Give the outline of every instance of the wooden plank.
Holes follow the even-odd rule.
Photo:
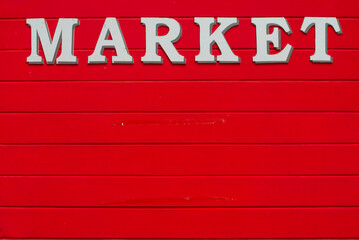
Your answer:
[[[110,208],[0,208],[0,225],[2,229],[1,233],[2,237],[23,238],[358,238],[359,234],[358,224],[359,220],[359,208],[349,208],[210,208],[202,208],[198,209],[188,208],[163,208],[159,209],[153,208]]]
[[[26,23],[26,19],[6,19],[0,21],[0,27],[3,35],[9,37],[0,38],[0,49],[31,49],[31,32],[30,28]],[[348,49],[359,48],[359,35],[358,31],[354,31],[359,23],[359,19],[348,18],[340,18],[339,21],[342,28],[343,34],[339,35],[331,28],[328,31],[328,48],[343,49]],[[76,27],[74,45],[75,49],[82,49],[93,50],[96,45],[98,39],[105,19],[86,19],[79,19],[81,25]],[[251,24],[251,18],[239,18],[239,25],[229,30],[225,36],[231,48],[256,48],[256,30],[255,26]],[[303,22],[303,18],[289,18],[288,21],[293,33],[289,36],[282,31],[281,36],[282,47],[290,43],[296,49],[307,48],[314,49],[315,37],[314,30],[309,31],[307,34],[302,33],[300,29]],[[131,19],[125,18],[119,18],[118,20],[125,40],[128,48],[133,49],[145,48],[145,28],[141,23],[140,18]],[[194,19],[182,18],[176,18],[182,28],[182,35],[179,41],[175,45],[179,49],[187,48],[194,49],[199,49],[199,27],[194,23]],[[54,34],[58,20],[56,19],[47,19],[47,23],[52,37]],[[159,27],[159,34],[165,34],[169,31],[164,27]],[[216,44],[213,48],[217,48]]]
[[[224,175],[330,175],[359,175],[359,145],[337,145],[331,144],[327,145],[319,144],[281,145],[273,144],[247,145],[243,144],[231,145],[176,145],[172,144],[158,145],[143,145],[137,144],[135,145],[0,145],[0,175],[178,175],[199,175],[203,176]]]
[[[351,80],[359,80],[359,75],[358,66],[359,50],[333,50],[329,51],[335,62],[331,64],[313,64],[309,59],[314,50],[297,50],[293,52],[290,62],[287,64],[257,64],[253,63],[252,58],[255,54],[255,50],[238,50],[233,51],[240,56],[242,60],[241,64],[199,64],[194,61],[194,56],[198,54],[198,50],[182,50],[179,52],[186,57],[187,61],[186,65],[172,65],[166,57],[164,57],[164,63],[156,65],[152,64],[141,64],[140,57],[144,55],[144,50],[134,50],[130,51],[135,61],[134,65],[117,64],[113,65],[109,59],[108,64],[90,65],[87,64],[87,57],[93,52],[86,50],[78,50],[74,52],[79,58],[79,65],[30,65],[26,63],[26,58],[29,54],[28,50],[4,50],[0,51],[0,65],[6,70],[0,76],[0,81],[19,80],[129,80],[213,80],[217,79],[226,80],[260,80],[264,79],[273,80],[292,80],[313,79],[330,80],[334,79]],[[109,50],[105,55],[109,56],[113,51]],[[213,50],[215,55],[219,51]],[[161,51],[160,55],[165,54]]]
[[[259,207],[338,206],[359,206],[359,177],[335,176],[326,177],[322,176],[310,177],[297,176],[291,177],[184,177],[90,177],[86,176],[82,177],[55,177],[51,176],[39,177],[2,177],[0,179],[0,206],[49,207],[172,207]]]
[[[359,111],[359,82],[351,81],[246,81],[239,82],[229,81],[156,81],[124,82],[96,81],[94,82],[85,81],[81,82],[0,82],[0,111],[5,112],[80,112],[103,111],[188,111]]]
[[[127,1],[105,0],[100,3],[95,0],[86,1],[86,7],[83,2],[76,2],[68,0],[64,0],[59,4],[55,5],[45,0],[40,0],[35,2],[31,2],[24,0],[18,1],[16,5],[10,0],[2,0],[0,5],[1,13],[1,18],[50,17],[106,17],[110,16],[127,17],[174,17],[179,16],[184,17],[207,16],[237,16],[241,17],[246,16],[285,16],[289,17],[306,16],[322,16],[327,17],[331,16],[340,17],[358,17],[358,2],[355,0],[346,0],[344,4],[341,0],[333,0],[328,2],[327,0],[318,0],[314,1],[308,0],[294,0],[289,3],[285,0],[278,0],[274,3],[266,0],[254,0],[249,3],[246,1],[228,0],[220,3],[209,2],[205,0],[192,1],[188,0],[174,1],[159,0],[149,1]]]
[[[26,113],[0,114],[0,143],[7,143],[359,143],[359,113],[51,113]]]

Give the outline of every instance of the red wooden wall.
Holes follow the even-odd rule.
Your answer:
[[[0,8],[0,239],[103,239],[126,238],[229,238],[291,239],[359,238],[359,4],[358,0],[235,0],[215,1],[169,0],[133,1],[98,0],[24,1],[1,0]],[[75,33],[75,54],[79,59],[79,65],[27,65],[26,58],[30,53],[30,31],[25,18],[45,17],[53,34],[58,17],[77,17],[81,22]],[[187,65],[172,65],[165,56],[163,65],[143,65],[139,58],[144,55],[145,31],[139,17],[173,17],[182,24],[183,34],[176,46],[187,59]],[[242,60],[241,64],[198,64],[193,60],[199,49],[199,30],[192,20],[196,16],[226,16],[239,18],[239,26],[229,30],[226,36],[230,45]],[[255,28],[250,22],[250,17],[286,17],[293,31],[291,36],[282,33],[283,47],[288,42],[295,48],[289,64],[255,65],[252,61],[255,51]],[[131,54],[135,61],[135,65],[87,65],[87,56],[92,52],[106,17],[117,17]],[[313,64],[308,60],[314,51],[314,29],[306,35],[299,30],[305,16],[338,17],[344,33],[339,36],[329,29],[329,53],[334,59],[333,64]],[[111,56],[114,51],[106,50],[106,55]]]

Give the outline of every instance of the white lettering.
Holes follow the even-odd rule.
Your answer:
[[[269,54],[269,44],[272,43],[277,50],[281,50],[280,32],[278,27],[274,27],[273,33],[269,34],[269,27],[274,26],[278,26],[282,28],[287,34],[291,34],[292,32],[285,18],[252,18],[251,22],[256,26],[257,55],[252,58],[255,63],[288,63],[293,50],[292,46],[288,44],[282,51],[276,54]]]
[[[216,24],[216,20],[213,18],[206,18],[196,17],[194,20],[195,23],[200,26],[200,53],[195,57],[195,61],[199,63],[216,63],[216,58],[212,54],[212,48],[214,43],[218,43],[217,44],[222,55],[217,56],[217,60],[221,63],[240,63],[240,58],[233,53],[226,40],[224,36],[224,33],[234,26],[238,25],[238,18],[218,18],[218,22],[220,25],[212,34],[212,27]]]
[[[31,28],[31,55],[27,59],[28,64],[43,64],[43,59],[39,55],[39,40],[40,40],[44,54],[47,64],[54,64],[61,41],[62,43],[62,47],[60,56],[56,60],[57,64],[77,64],[77,58],[73,55],[74,41],[74,28],[79,25],[78,19],[74,18],[61,18],[59,19],[52,41],[51,39],[47,24],[44,18],[36,18],[32,19],[27,19],[26,22]]]
[[[328,26],[331,25],[337,34],[342,34],[342,30],[338,20],[334,17],[329,18],[315,17],[305,17],[301,29],[302,32],[307,33],[315,25],[315,53],[310,58],[311,62],[326,63],[332,63],[333,61],[332,57],[328,53]]]
[[[174,64],[185,64],[185,58],[181,55],[178,52],[174,46],[173,43],[177,42],[181,37],[182,31],[180,24],[176,20],[169,18],[141,18],[141,23],[145,25],[146,29],[146,51],[145,55],[141,59],[142,63],[158,64],[162,64],[163,60],[161,56],[158,55],[158,45],[160,45],[170,60]],[[169,30],[168,34],[161,36],[157,36],[157,30],[159,26],[167,26]]]
[[[112,63],[115,64],[119,63],[122,64],[133,64],[133,57],[129,55],[127,47],[118,22],[115,18],[106,18],[101,32],[94,51],[93,54],[88,57],[88,64],[103,64],[107,63],[107,57],[103,56],[103,52],[105,48],[114,48],[117,55],[112,57]],[[112,39],[108,40],[109,35],[111,35]]]

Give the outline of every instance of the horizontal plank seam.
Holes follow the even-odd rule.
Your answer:
[[[155,209],[164,210],[169,209],[167,210],[176,209],[222,209],[254,209],[252,210],[265,209],[279,210],[288,209],[322,209],[335,210],[352,208],[353,209],[359,209],[359,206],[324,206],[320,207],[316,206],[258,206],[252,207],[244,206],[240,207],[236,206],[235,207],[231,206],[194,206],[196,207],[190,206],[145,206],[141,207],[133,206],[135,207],[127,206],[123,207],[119,206],[95,206],[91,207],[85,206],[73,206],[75,207],[69,206],[31,206],[0,206],[0,210],[3,209],[64,209],[62,210],[69,209],[124,209],[151,210]]]
[[[319,114],[324,113],[328,114],[329,113],[333,114],[350,113],[357,114],[359,111],[344,110],[340,111],[328,111],[324,110],[306,111],[290,111],[286,110],[280,111],[247,111],[249,110],[241,111],[197,111],[199,110],[193,111],[153,111],[150,110],[146,111],[0,111],[0,114],[93,114],[109,114],[113,113],[132,114],[145,114],[156,113],[167,114],[165,113],[171,114],[180,113],[187,114],[185,113],[198,114],[204,114],[208,113],[212,114],[216,113],[221,114],[225,114],[242,113],[240,114],[249,113],[305,113],[317,113]]]
[[[155,143],[151,142],[137,142],[139,143],[123,142],[119,143],[113,142],[108,143],[106,142],[94,142],[90,143],[82,142],[67,142],[69,143],[55,142],[45,143],[41,142],[23,143],[25,142],[20,143],[16,142],[0,142],[0,145],[48,145],[52,144],[59,145],[131,145],[129,144],[136,145],[144,145],[153,144]],[[257,143],[253,143],[247,142],[247,143],[225,142],[195,142],[197,143],[189,142],[157,142],[157,143],[154,144],[169,144],[176,145],[176,144],[187,145],[209,144],[228,145],[233,145],[235,144],[240,145],[261,144],[270,144],[269,142]],[[336,143],[326,142],[322,142],[314,143],[316,142],[294,143],[289,143],[281,142],[273,143],[272,141],[272,144],[280,145],[283,144],[333,144],[359,144],[359,142],[342,142]]]
[[[312,206],[308,205],[298,206],[290,206],[292,205],[284,206],[227,206],[195,206],[197,205],[189,206],[148,206],[144,205],[130,206],[20,206],[0,205],[0,208],[27,208],[25,209],[34,208],[41,208],[39,209],[48,208],[59,209],[57,208],[66,209],[75,209],[73,208],[82,209],[127,209],[175,209],[274,209],[272,208],[279,209],[305,209],[303,208],[310,209],[316,209],[339,208],[345,209],[352,208],[359,208],[359,205],[353,206]]]
[[[147,146],[152,145],[156,146],[161,145],[164,147],[166,146],[181,145],[200,145],[204,146],[223,145],[241,145],[246,146],[244,145],[252,146],[257,145],[261,146],[265,145],[269,146],[278,145],[278,143],[183,143],[130,143],[97,143],[99,146],[100,145],[130,145],[128,146],[137,145],[142,145]],[[75,144],[67,143],[37,143],[39,144],[33,143],[27,143],[29,144],[24,143],[6,144],[0,143],[0,147],[3,146],[10,145],[8,146],[19,145],[19,146],[26,145],[24,146],[29,145],[34,146],[38,145],[41,146],[45,145],[54,146],[58,145],[60,146],[64,146],[68,145],[69,146],[74,145],[91,146],[95,144],[96,144],[96,143],[74,143]],[[279,143],[279,145],[286,146],[298,145],[303,146],[314,146],[323,145],[323,146],[327,145],[328,147],[334,145],[339,145],[358,146],[359,148],[359,143]]]
[[[104,19],[107,17],[115,17],[118,19],[126,20],[138,19],[142,17],[150,17],[148,16],[137,16],[129,17],[109,16],[105,15],[100,17],[92,17],[88,16],[84,17],[78,17],[75,15],[71,17],[65,17],[68,18],[78,18],[79,20],[94,19]],[[20,17],[5,17],[7,18],[0,17],[0,20],[23,20],[29,18],[46,18],[46,20],[49,20],[61,18],[61,16],[57,17],[51,17],[44,15],[40,15],[42,16]],[[163,15],[159,16],[162,18],[166,17],[167,18],[188,19],[192,19],[195,17],[213,17],[217,18],[222,16],[207,15],[199,14],[198,15],[194,15],[190,17],[187,17],[175,15]],[[241,16],[231,15],[231,17],[235,17],[245,19],[250,19],[254,17],[262,18],[265,17],[278,17],[277,15],[273,16],[274,15],[261,15],[245,16]],[[347,16],[328,14],[329,15],[325,17],[335,17],[341,19],[359,19],[359,16]],[[296,16],[282,15],[279,17],[284,17],[288,19],[301,19],[305,17],[311,17],[306,15],[300,16]],[[156,16],[150,16],[153,17],[158,17]]]
[[[345,209],[352,208],[359,209],[359,206],[252,206],[195,206],[90,206],[92,207],[86,206],[0,206],[0,211],[2,208],[19,209],[19,208],[26,209],[139,209],[143,210],[150,209],[162,209],[160,210],[167,209],[274,209],[272,210],[281,209]]]
[[[78,17],[74,16],[72,17],[77,18],[80,20],[105,20],[105,18],[110,16],[98,17]],[[6,21],[10,20],[13,21],[24,21],[28,18],[34,18],[36,17],[31,17],[23,18],[19,17],[13,18],[1,18],[0,16],[0,21]],[[135,17],[137,16],[131,17],[122,17],[116,16],[115,15],[116,19],[123,20],[140,20],[141,16]],[[359,16],[354,17],[348,16],[349,17],[343,16],[334,16],[337,17],[340,21],[340,19],[351,20],[358,20],[359,22]],[[169,16],[169,18],[175,18],[183,20],[194,20],[194,17],[173,16]],[[249,20],[254,17],[257,17],[255,16],[237,16],[233,15],[232,17],[237,17],[240,21],[241,19],[245,20]],[[293,16],[287,17],[285,18],[289,20],[292,19],[301,19],[305,17],[309,17],[307,15],[303,16]],[[41,18],[46,18],[46,20],[57,20],[62,17],[55,18],[57,17],[45,17],[41,16]],[[209,16],[216,18],[222,16]],[[274,17],[279,17],[277,16],[271,16]],[[157,16],[152,16],[155,17]]]
[[[359,51],[359,45],[358,48],[328,48],[328,50],[337,51]],[[198,51],[199,53],[200,48],[176,48],[177,50],[182,51]],[[27,49],[0,49],[0,52],[13,51],[27,51],[31,49],[29,48]],[[241,51],[239,50],[250,51],[254,51],[257,49],[255,48],[231,48],[232,50],[236,50]],[[76,48],[73,50],[78,51],[94,51],[95,45],[94,48]],[[310,51],[314,50],[314,46],[313,48],[304,48],[294,47],[295,50],[304,51]],[[128,50],[139,51],[146,50],[145,48],[128,48]],[[202,63],[198,65],[215,65],[212,63]],[[227,63],[221,63],[224,65],[228,65],[232,63],[226,64]],[[42,50],[41,49],[38,51],[42,53]],[[99,65],[107,65],[105,64],[96,64]],[[123,65],[132,65],[130,64],[122,64]],[[114,49],[110,49],[110,51],[114,51]],[[212,49],[216,50],[218,49],[214,48]],[[61,49],[58,51],[61,52]],[[239,64],[234,64],[237,65],[241,65]],[[121,65],[121,64],[117,64],[117,65]],[[275,48],[270,48],[273,49]]]
[[[15,240],[19,239],[24,240],[44,240],[42,239],[50,240],[54,239],[55,240],[65,240],[63,239],[70,240],[120,240],[124,240],[128,239],[133,240],[182,240],[249,240],[281,240],[301,240],[305,239],[322,240],[343,240],[347,239],[354,240],[358,240],[359,238],[354,238],[350,237],[344,238],[343,237],[339,238],[334,237],[330,238],[331,237],[321,238],[313,238],[309,237],[303,238],[124,238],[72,238],[57,238],[52,237],[48,238],[49,237],[39,238],[33,238],[6,237],[1,239],[4,240],[11,239]]]
[[[307,175],[303,174],[285,175],[178,175],[174,174],[170,175],[116,175],[55,175],[45,175],[47,174],[41,175],[0,175],[0,177],[8,177],[23,178],[42,177],[46,178],[51,177],[56,177],[71,178],[75,177],[84,178],[94,178],[101,177],[112,178],[116,177],[121,178],[134,178],[139,177],[148,178],[146,177],[153,178],[170,178],[168,177],[177,178],[209,178],[207,177],[216,178],[245,178],[262,178],[266,177],[271,178],[288,178],[286,177],[294,178],[301,177],[310,178],[314,177],[319,178],[323,177],[344,178],[348,178],[359,177],[359,173],[357,174],[311,174]]]
[[[339,238],[332,238],[328,237],[324,238],[313,238],[309,237],[303,238],[124,238],[72,238],[62,238],[50,237],[36,238],[14,237],[4,237],[6,238],[2,238],[2,240],[12,239],[17,240],[17,239],[26,240],[44,240],[42,239],[50,240],[54,239],[55,240],[65,240],[63,239],[72,240],[124,240],[128,239],[135,240],[162,240],[160,239],[167,240],[219,240],[248,240],[246,239],[255,240],[289,240],[287,239],[296,240],[310,239],[317,240],[332,240],[330,239],[337,240],[344,240],[346,239],[355,240],[359,239],[359,238],[354,238],[350,237],[344,238],[343,237]]]
[[[160,113],[163,114],[191,114],[200,115],[206,113],[213,115],[218,114],[236,114],[242,115],[246,114],[265,113],[281,114],[283,113],[294,114],[298,113],[309,114],[319,114],[317,115],[326,114],[340,114],[344,113],[351,114],[359,114],[359,111],[82,111],[78,112],[68,111],[58,111],[53,112],[51,111],[47,112],[37,111],[31,112],[33,111],[23,111],[25,112],[19,111],[20,112],[14,111],[9,112],[1,112],[1,114],[13,114],[11,115],[18,114],[59,114],[89,114],[93,113],[106,114],[116,113],[127,114],[135,114],[133,113],[142,114]]]
[[[167,79],[153,80],[154,79],[148,80],[130,80],[126,79],[112,80],[59,80],[0,80],[0,83],[18,83],[22,82],[35,83],[44,83],[61,82],[65,83],[78,82],[86,83],[87,82],[115,82],[113,83],[130,82],[170,82],[174,83],[179,82],[254,82],[258,81],[269,82],[322,82],[358,82],[359,79],[334,79],[330,80],[320,79],[302,79],[298,78],[281,80],[265,79],[257,78],[259,79],[223,79],[225,80],[217,79],[209,80],[197,79],[193,79],[189,78],[186,80]]]
[[[55,82],[58,83],[69,83],[67,84],[75,83],[79,83],[83,84],[90,83],[104,83],[102,82],[111,83],[115,83],[120,84],[124,83],[128,84],[141,83],[148,83],[161,84],[166,83],[170,84],[177,83],[184,83],[186,84],[194,82],[191,80],[184,79],[182,80],[0,80],[0,84],[6,84],[29,83],[42,83],[46,84]],[[283,83],[319,83],[317,82],[326,83],[358,83],[359,79],[355,80],[351,80],[333,79],[334,80],[312,79],[280,80],[268,80],[264,79],[254,80],[248,79],[234,80],[222,79],[224,80],[217,79],[219,80],[207,80],[199,79],[195,82],[214,83],[243,83],[241,82],[250,83],[256,82],[259,83],[276,83],[274,82]]]
[[[205,178],[209,177],[218,178],[249,178],[247,177],[256,178],[272,178],[270,177],[279,178],[296,178],[300,177],[313,178],[329,177],[340,178],[355,178],[359,177],[359,173],[357,174],[318,174],[310,175],[312,174],[306,175],[299,174],[293,175],[174,175],[134,175],[0,175],[0,177],[18,178],[25,177],[33,178],[34,177],[52,177],[59,178],[57,177],[84,178],[88,177],[93,178],[126,178],[139,177],[148,178],[146,177],[155,178]]]
[[[158,142],[154,143],[142,142],[133,143],[129,142],[117,143],[96,142],[90,143],[83,142],[65,143],[58,143],[54,142],[50,143],[12,143],[0,142],[0,146],[7,146],[5,145],[14,146],[22,146],[26,145],[31,146],[37,145],[42,146],[47,145],[51,146],[56,145],[60,145],[58,146],[65,145],[73,146],[80,145],[86,145],[90,146],[95,145],[114,145],[112,146],[119,145],[142,145],[146,146],[153,145],[195,145],[233,145],[253,145],[251,146],[258,145],[306,145],[304,146],[311,145],[359,145],[359,142],[340,142],[336,143],[330,142],[312,142],[314,143],[306,142],[301,143],[281,142],[275,143],[271,142],[263,143],[242,143],[220,142],[216,143],[212,142],[200,142],[196,143],[180,142],[174,143],[176,142]]]
[[[14,49],[10,48],[4,48],[0,47],[0,51],[25,51],[32,50],[29,48],[18,48]],[[341,48],[332,48],[328,47],[328,50],[338,51],[345,50],[355,50],[353,51],[359,50],[359,45],[358,48],[348,48],[344,46]],[[95,45],[94,48],[74,48],[75,51],[92,51],[95,49]],[[199,48],[186,48],[182,47],[180,48],[175,48],[178,50],[182,50],[199,51]],[[233,50],[239,50],[237,51],[244,50],[256,50],[255,46],[254,48],[230,48]],[[313,50],[316,48],[310,48],[294,47],[294,49],[299,50]],[[141,50],[146,50],[146,48],[128,48],[128,50],[132,50],[136,51]],[[213,47],[213,50],[217,50],[219,48]],[[275,50],[275,48],[271,47],[270,48],[270,49]],[[59,49],[59,52],[61,52],[61,49]],[[226,64],[224,63],[223,63],[224,65]]]

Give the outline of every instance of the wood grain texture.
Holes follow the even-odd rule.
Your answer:
[[[163,208],[159,209],[153,208],[51,208],[44,208],[0,208],[0,214],[1,236],[5,238],[10,236],[14,238],[358,238],[359,234],[358,222],[359,218],[359,208],[224,208],[194,208]]]
[[[41,177],[11,177],[0,177],[0,206],[53,207],[262,207],[335,206],[359,206],[359,177],[334,176],[326,177],[321,176],[311,177],[296,176],[292,177],[186,177],[77,177],[55,177],[51,176]]]
[[[21,80],[120,80],[216,80],[260,80],[264,79],[273,80],[331,80],[335,79],[348,80],[359,80],[358,66],[359,50],[333,50],[329,51],[335,61],[331,64],[312,64],[309,59],[313,54],[313,50],[300,50],[294,51],[288,64],[253,64],[252,57],[256,55],[255,50],[238,50],[234,52],[240,56],[243,61],[239,64],[199,64],[194,61],[194,56],[198,54],[198,50],[184,50],[180,51],[187,59],[186,65],[172,65],[166,57],[164,57],[164,63],[156,65],[152,64],[141,64],[140,57],[144,55],[144,50],[134,50],[130,51],[135,61],[134,65],[118,64],[112,64],[109,59],[109,64],[87,65],[87,57],[93,52],[86,50],[78,50],[74,52],[79,59],[79,65],[31,65],[27,64],[26,59],[29,54],[28,50],[2,50],[0,53],[0,65],[7,70],[0,75],[0,81]],[[104,54],[109,57],[114,53],[111,49]],[[214,54],[218,54],[218,51],[213,50]],[[158,54],[164,56],[162,51]]]
[[[0,49],[31,49],[31,29],[26,23],[26,19],[6,19],[0,21],[0,29],[2,29],[2,34],[10,37],[0,38]],[[358,31],[353,31],[359,23],[357,18],[340,18],[339,21],[344,34],[338,35],[330,26],[328,32],[328,49],[355,49],[359,48],[359,35]],[[81,49],[94,50],[100,34],[105,18],[99,19],[79,18],[80,25],[75,28],[75,34],[74,45],[75,49]],[[252,25],[250,18],[238,18],[239,25],[232,28],[225,33],[225,37],[230,47],[234,49],[243,48],[256,48],[256,27]],[[305,34],[300,30],[303,22],[303,18],[288,18],[288,23],[293,33],[289,35],[281,31],[281,42],[283,47],[290,43],[296,49],[301,49],[305,48],[314,49],[315,37],[314,28]],[[129,49],[144,49],[146,36],[145,32],[145,28],[141,23],[141,18],[130,19],[126,18],[118,18],[119,24],[125,40],[126,44]],[[182,28],[182,36],[174,45],[180,49],[199,49],[199,28],[194,22],[194,18],[176,18]],[[58,19],[46,19],[51,36],[54,34]],[[158,32],[160,36],[168,33],[168,29],[164,27],[159,27]],[[212,48],[217,48],[216,43]]]
[[[2,13],[1,18],[50,17],[106,17],[110,16],[133,17],[174,17],[179,16],[183,17],[212,16],[228,16],[232,17],[255,16],[265,17],[270,16],[293,17],[302,16],[319,16],[328,17],[332,16],[339,17],[359,17],[358,8],[358,2],[355,0],[346,0],[345,2],[338,0],[318,0],[314,1],[310,0],[294,0],[290,2],[283,0],[278,0],[274,3],[266,0],[254,0],[250,2],[245,1],[229,0],[220,3],[203,0],[195,1],[188,0],[174,1],[161,0],[147,1],[129,1],[105,0],[101,2],[94,0],[88,0],[85,8],[83,2],[64,0],[58,4],[53,4],[45,0],[40,0],[35,2],[31,2],[24,0],[18,1],[18,4],[13,4],[12,0],[2,0],[0,6]]]
[[[0,112],[85,112],[138,111],[142,112],[155,111],[163,112],[168,111],[280,111],[359,111],[359,82],[353,81],[244,81],[240,82],[228,81],[138,81],[130,82],[94,81],[70,82],[0,82]]]
[[[47,113],[34,113],[30,114],[22,113],[4,114],[0,115],[0,143],[359,143],[359,113],[354,113],[161,113]]]
[[[208,144],[185,145],[163,144],[157,145],[149,144],[143,145],[139,144],[131,145],[94,145],[0,145],[0,175],[80,175],[84,176],[93,175],[154,175],[167,176],[174,175],[179,176],[198,175],[205,176],[222,175],[226,176],[241,175],[265,175],[269,176],[280,175],[359,175],[359,145],[354,144],[350,145],[346,144],[335,145],[331,144],[293,144],[287,145],[269,144],[251,145],[244,144],[226,145]]]

